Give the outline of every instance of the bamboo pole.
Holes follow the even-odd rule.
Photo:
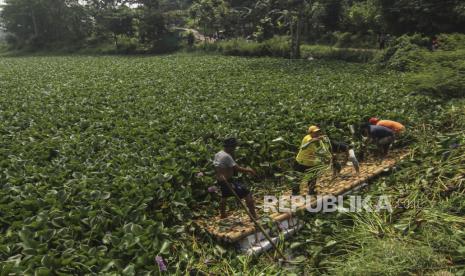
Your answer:
[[[242,207],[246,212],[255,225],[263,234],[283,260],[286,261],[287,259],[283,253],[277,246],[273,241],[266,231],[260,224],[253,216],[250,212],[248,208],[245,204],[240,198],[236,192],[228,181],[224,181],[227,186],[232,192],[235,197],[239,202]]]

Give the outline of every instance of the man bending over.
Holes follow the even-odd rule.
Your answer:
[[[377,146],[378,150],[378,154],[383,158],[387,156],[389,149],[391,145],[395,140],[395,136],[394,131],[389,128],[382,126],[366,124],[361,125],[361,132],[362,136],[368,138],[368,143],[373,143]]]

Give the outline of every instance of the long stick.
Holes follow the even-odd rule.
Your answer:
[[[225,181],[225,182],[227,186],[232,192],[235,197],[239,202],[242,207],[246,212],[255,225],[263,234],[284,261],[288,260],[287,259],[282,252],[273,241],[266,231],[260,224],[253,216],[250,212],[248,208],[245,204],[240,198],[231,185],[228,181]]]

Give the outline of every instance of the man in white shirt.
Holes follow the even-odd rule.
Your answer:
[[[234,179],[234,175],[238,172],[246,173],[252,175],[256,175],[256,173],[253,169],[241,167],[234,161],[234,153],[237,146],[237,140],[234,138],[229,138],[224,141],[224,149],[221,151],[215,154],[213,164],[215,168],[216,177],[222,193],[222,197],[220,205],[220,210],[221,218],[226,218],[226,199],[229,197],[234,196],[233,191],[227,186],[228,182],[240,199],[245,199],[248,208],[253,217],[258,218],[255,209],[255,203],[251,193],[245,185],[240,183]]]

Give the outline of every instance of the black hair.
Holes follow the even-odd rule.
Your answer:
[[[369,131],[370,127],[370,123],[362,123],[359,127],[359,133],[362,135],[366,134],[365,133],[365,131]]]
[[[226,147],[230,148],[235,147],[238,145],[238,142],[236,138],[230,137],[232,138],[228,138],[223,141],[223,146]]]

